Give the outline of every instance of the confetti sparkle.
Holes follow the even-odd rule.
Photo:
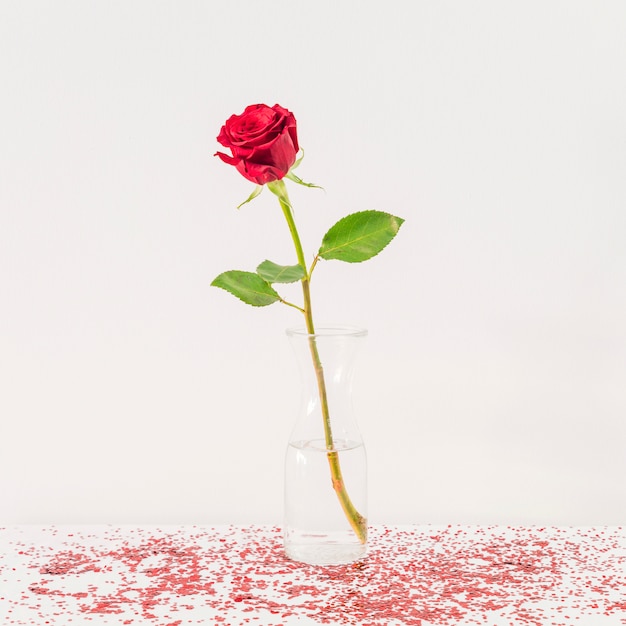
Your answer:
[[[225,626],[311,624],[382,626],[500,626],[568,626],[572,624],[626,624],[626,534],[622,528],[546,528],[449,526],[373,527],[369,555],[360,562],[341,566],[307,566],[285,559],[278,527],[161,527],[30,528],[0,529],[0,617],[4,626],[108,624],[138,626],[181,626],[189,624],[213,624]]]

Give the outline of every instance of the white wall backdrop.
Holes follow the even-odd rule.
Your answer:
[[[203,1],[3,1],[0,13],[0,523],[110,522],[115,523],[281,523],[283,454],[298,402],[299,383],[284,328],[301,322],[295,310],[279,305],[255,310],[208,284],[224,269],[252,269],[265,258],[294,263],[289,235],[274,199],[267,192],[237,212],[252,185],[213,156],[220,124],[252,102],[279,103],[295,112],[305,156],[300,175],[324,186],[326,192],[297,188],[290,191],[305,245],[311,257],[328,227],[349,211],[383,209],[407,218],[398,238],[380,257],[359,266],[325,262],[316,270],[313,296],[317,319],[365,325],[370,331],[355,383],[355,403],[369,455],[372,522],[626,524],[626,4],[620,1],[515,2]]]

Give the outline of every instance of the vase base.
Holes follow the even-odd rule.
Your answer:
[[[351,563],[359,560],[365,557],[367,553],[367,548],[365,544],[357,544],[319,543],[315,544],[307,543],[289,544],[285,544],[285,552],[287,557],[292,560],[313,565],[337,565]]]

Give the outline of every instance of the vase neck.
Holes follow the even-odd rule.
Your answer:
[[[367,333],[363,328],[336,327],[319,327],[314,335],[307,333],[305,329],[289,329],[287,333],[298,363],[302,385],[301,406],[291,438],[292,442],[313,441],[319,443],[324,441],[326,446],[330,445],[328,429],[324,428],[325,420],[329,421],[333,445],[338,447],[360,445],[362,441],[352,407],[352,384],[356,357]]]

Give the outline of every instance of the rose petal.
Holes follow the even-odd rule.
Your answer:
[[[241,159],[237,157],[233,157],[221,152],[217,152],[213,155],[220,157],[221,160],[228,164],[237,166],[240,163]]]

